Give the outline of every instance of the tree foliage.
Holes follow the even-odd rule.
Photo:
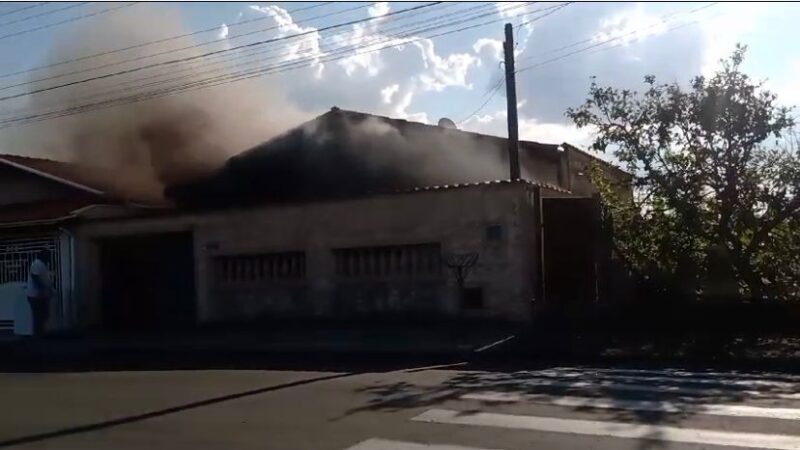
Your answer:
[[[776,95],[741,71],[746,48],[739,45],[730,58],[721,62],[721,67],[711,78],[697,77],[685,88],[676,83],[657,84],[654,76],[646,76],[644,93],[599,86],[592,81],[587,100],[580,107],[568,109],[567,114],[579,127],[590,127],[597,132],[593,148],[600,151],[611,151],[633,176],[633,196],[627,195],[597,171],[592,175],[613,218],[617,248],[636,270],[663,281],[665,287],[681,286],[685,292],[742,294],[756,298],[799,298],[800,294],[800,152],[790,108],[779,106]],[[728,292],[721,288],[726,279],[732,287]]]

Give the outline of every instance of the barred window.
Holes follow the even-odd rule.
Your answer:
[[[284,252],[280,253],[233,255],[218,256],[214,259],[216,280],[222,283],[254,283],[267,281],[288,280],[299,280],[305,278],[306,266],[305,252]]]
[[[439,243],[433,244],[423,244],[335,249],[334,251],[336,276],[346,278],[388,278],[437,276],[441,274],[441,248]]]

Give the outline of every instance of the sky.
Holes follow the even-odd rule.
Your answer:
[[[280,61],[310,58],[306,67],[247,80],[267,87],[249,91],[248,100],[299,122],[335,107],[430,123],[448,116],[462,129],[501,136],[507,136],[502,58],[503,23],[512,23],[515,28],[518,107],[521,139],[552,143],[568,142],[585,147],[591,140],[591,132],[575,128],[564,115],[567,108],[582,104],[594,75],[600,84],[642,90],[644,75],[653,74],[658,81],[688,83],[695,75],[712,73],[720,58],[729,56],[737,42],[748,46],[744,70],[778,93],[781,104],[800,104],[800,47],[793,44],[800,38],[800,5],[792,3],[671,3],[649,2],[612,3],[486,2],[477,3],[323,2],[283,2],[175,3],[110,3],[66,4],[2,3],[0,11],[0,94],[23,94],[0,103],[0,117],[12,117],[35,105],[58,106],[57,100],[41,100],[51,92],[29,95],[25,91],[167,59],[151,58],[125,64],[126,52],[114,53],[113,67],[15,87],[42,76],[62,75],[73,64],[13,75],[44,64],[121,48],[112,33],[128,33],[143,42],[176,36],[157,28],[160,19],[171,17],[170,30],[209,31],[169,42],[173,45],[215,40],[208,50],[224,50],[261,40],[281,38],[270,45],[281,48]],[[336,60],[324,61],[334,50],[372,42],[391,43],[392,47],[370,53],[355,50]],[[17,153],[24,140],[3,138],[22,132],[17,126],[0,129],[0,145],[9,145]],[[26,136],[57,127],[58,119],[24,126]],[[411,24],[423,22],[432,26],[423,33],[396,36]],[[431,39],[431,34],[485,22],[491,23]],[[433,26],[480,14],[480,18],[447,28]],[[159,43],[134,50],[139,56],[160,51]],[[119,14],[134,18],[116,28],[107,26]],[[77,34],[83,37],[81,45],[64,43]],[[93,87],[93,83],[80,83],[82,96]],[[235,116],[237,99],[231,97],[231,114]],[[420,6],[425,6],[412,12],[398,12]],[[302,32],[302,38],[285,38]],[[362,20],[344,27],[335,25]],[[99,12],[117,6],[120,10]],[[12,12],[30,5],[28,10]]]

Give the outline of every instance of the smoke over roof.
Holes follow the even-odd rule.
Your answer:
[[[354,112],[334,108],[327,113],[232,158],[221,169],[199,181],[178,184],[168,189],[167,194],[182,204],[209,205],[227,205],[266,201],[278,202],[343,197],[423,186],[477,182],[508,178],[508,163],[505,139],[452,129]],[[558,159],[557,146],[526,142],[527,148],[535,147],[540,156]]]
[[[264,79],[239,82],[127,104],[6,129],[0,131],[0,144],[3,152],[51,159],[132,172],[147,191],[163,191],[163,186],[193,179],[219,167],[232,155],[309,118],[290,106],[281,93]],[[47,57],[40,65],[80,59],[30,73],[31,83],[13,93],[30,91],[180,58],[185,58],[224,48],[225,42],[166,53],[155,57],[150,56],[198,44],[192,36],[85,59],[83,57],[186,34],[178,14],[165,4],[139,4],[94,20],[82,22],[53,39]],[[144,84],[172,78],[179,72],[184,79],[155,86],[161,88],[187,83],[195,76],[202,80],[200,64],[173,64],[73,85],[21,98],[13,104],[4,104],[4,112],[23,111],[27,114],[57,110],[116,97],[131,96],[154,88],[143,88]]]

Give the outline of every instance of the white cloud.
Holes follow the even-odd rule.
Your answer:
[[[407,112],[407,110],[410,106],[414,95],[415,90],[413,88],[408,90],[402,97],[394,109],[394,113],[395,117],[412,121],[424,123],[429,123],[427,113],[422,112],[412,113]]]
[[[368,12],[371,17],[381,17],[389,13],[390,9],[390,6],[388,2],[377,2],[368,8]]]
[[[701,26],[705,36],[705,46],[703,54],[703,62],[702,71],[703,75],[711,75],[719,66],[719,60],[726,58],[733,52],[736,43],[743,41],[744,35],[755,30],[755,24],[759,16],[764,11],[765,4],[746,2],[748,3],[725,3],[720,6],[725,8],[725,13],[721,15],[710,17],[703,21]]]
[[[800,59],[796,58],[790,61],[787,61],[785,65],[787,69],[783,76],[768,80],[765,87],[778,95],[778,103],[783,106],[794,107],[800,106],[800,85],[798,85],[797,80],[800,79]],[[795,113],[799,112],[795,109]]]
[[[383,103],[387,104],[391,104],[393,96],[398,92],[400,88],[399,84],[395,84],[388,86],[381,90],[381,96],[383,100]]]
[[[222,23],[217,34],[217,39],[224,39],[228,37],[229,33],[229,29],[227,25],[228,24]]]
[[[289,61],[302,58],[312,58],[312,66],[316,71],[316,76],[321,77],[324,66],[318,59],[324,55],[320,47],[320,35],[316,28],[312,27],[303,27],[295,23],[290,13],[286,10],[280,7],[273,5],[265,6],[251,5],[249,9],[270,16],[275,22],[278,27],[278,37],[300,34],[303,34],[303,36],[285,41],[284,47],[287,51],[281,53],[285,53],[284,61]]]
[[[411,39],[401,39],[388,37],[376,32],[374,26],[369,27],[364,24],[354,24],[351,32],[333,36],[336,47],[345,46],[356,48],[351,55],[338,61],[338,65],[344,68],[348,76],[353,76],[358,70],[363,70],[370,76],[376,76],[381,70],[382,66],[381,48],[398,45],[397,51],[404,50],[401,45]]]
[[[513,17],[519,14],[524,11],[524,7],[531,2],[524,2],[513,1],[509,2],[496,2],[495,6],[499,15],[504,18],[508,18]]]
[[[439,56],[435,50],[433,41],[425,39],[413,43],[421,50],[425,66],[428,70],[419,77],[425,90],[429,90],[440,91],[449,86],[457,86],[471,89],[472,85],[466,82],[466,78],[469,70],[477,61],[476,57],[467,53],[454,53],[444,57]]]
[[[504,57],[503,43],[499,40],[490,38],[479,38],[473,45],[473,51],[479,55],[483,55],[485,49],[494,61],[502,61]]]
[[[579,129],[573,125],[560,123],[547,123],[530,117],[520,116],[518,122],[520,139],[552,144],[567,142],[580,147],[584,147],[591,143],[593,133],[587,128]],[[461,126],[465,130],[500,136],[507,137],[507,113],[505,108],[494,112],[475,116],[465,121]]]
[[[626,45],[643,40],[649,36],[661,34],[667,30],[667,26],[660,16],[645,12],[642,4],[637,4],[635,7],[615,14],[602,20],[600,26],[600,30],[591,38],[595,42],[600,42],[612,39],[619,39],[615,43]]]

